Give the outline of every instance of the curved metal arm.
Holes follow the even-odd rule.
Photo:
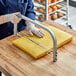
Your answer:
[[[35,24],[40,27],[44,29],[49,32],[52,37],[53,41],[53,61],[56,62],[57,60],[57,42],[56,37],[52,30],[43,25],[38,22],[28,18],[20,14],[19,14],[16,16],[25,20],[27,20],[33,23],[34,24]]]

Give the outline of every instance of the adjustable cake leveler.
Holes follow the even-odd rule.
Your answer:
[[[51,36],[53,40],[53,62],[56,62],[57,60],[57,42],[56,37],[52,30],[51,30],[47,27],[43,25],[38,22],[28,18],[20,14],[16,15],[17,17],[22,19],[27,20],[31,22],[37,26],[38,26],[49,32],[49,33]],[[47,48],[35,41],[29,37],[27,36],[23,33],[19,32],[20,35],[25,36],[25,37],[33,42],[41,47],[45,49],[47,49]],[[17,24],[14,24],[14,36],[17,36]],[[52,52],[50,52],[46,54],[50,55],[48,54]]]

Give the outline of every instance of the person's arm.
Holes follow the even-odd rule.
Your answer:
[[[35,35],[39,37],[43,37],[44,35],[44,34],[40,29],[36,28],[34,24],[28,21],[26,21],[26,24],[29,31],[29,33],[31,36]],[[33,20],[35,20],[35,17],[36,15],[34,11],[34,5],[32,1],[33,0],[28,0],[28,6],[27,7],[25,16]]]
[[[34,11],[34,5],[32,0],[28,0],[28,3],[25,16],[34,20],[35,20],[35,17],[36,15]]]

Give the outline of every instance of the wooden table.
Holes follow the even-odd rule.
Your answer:
[[[52,58],[47,55],[40,59],[36,60],[31,57],[27,54],[19,49],[13,45],[12,45],[11,41],[14,39],[13,36],[11,36],[0,41],[0,71],[5,73],[6,75],[7,76],[76,76],[76,31],[70,30],[72,29],[66,28],[66,27],[56,23],[50,21],[46,21],[42,24],[49,24],[60,29],[69,33],[73,35],[74,37],[72,41],[64,46],[58,49],[58,59],[56,63],[52,62]]]

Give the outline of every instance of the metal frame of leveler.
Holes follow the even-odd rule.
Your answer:
[[[16,16],[22,19],[27,20],[31,22],[37,26],[38,26],[49,32],[49,33],[51,36],[53,40],[53,62],[56,62],[57,60],[57,42],[56,37],[52,30],[50,29],[38,22],[26,17],[20,14],[16,15]],[[14,25],[14,33],[15,31],[14,35],[16,36],[17,32],[17,26]]]

